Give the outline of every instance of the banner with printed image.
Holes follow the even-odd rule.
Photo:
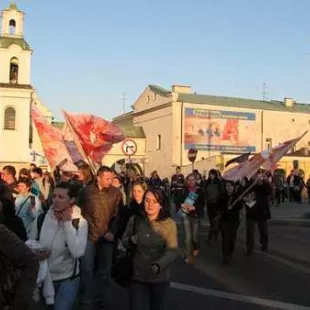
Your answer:
[[[216,110],[185,108],[184,119],[184,139],[185,149],[189,149],[193,148],[198,150],[228,152],[235,152],[239,153],[244,152],[256,152],[256,139],[257,133],[256,114],[254,113],[230,111]]]

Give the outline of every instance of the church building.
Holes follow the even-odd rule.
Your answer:
[[[34,161],[37,162],[37,158],[42,157],[41,164],[45,164],[42,154],[42,150],[38,135],[32,124],[30,114],[31,103],[36,103],[45,116],[51,120],[51,112],[38,101],[35,90],[31,83],[31,63],[33,51],[25,39],[24,34],[24,21],[25,13],[19,10],[15,4],[11,3],[9,8],[3,10],[1,16],[0,49],[0,151],[0,166],[2,167],[7,164],[12,164],[18,168],[23,167],[28,167],[30,162]]]

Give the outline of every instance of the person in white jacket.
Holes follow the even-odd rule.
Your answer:
[[[52,205],[48,212],[44,215],[40,215],[34,223],[30,235],[30,239],[39,240],[40,244],[46,251],[37,254],[39,259],[47,259],[50,273],[55,289],[55,297],[54,310],[71,310],[75,302],[79,289],[80,277],[79,258],[84,255],[87,241],[88,229],[88,225],[86,220],[82,216],[79,208],[74,204],[77,191],[73,186],[67,183],[61,182],[54,190],[52,197]]]

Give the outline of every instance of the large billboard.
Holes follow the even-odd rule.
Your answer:
[[[256,113],[251,113],[231,111],[211,110],[203,109],[185,108],[184,125],[184,139],[185,149],[194,148],[198,150],[205,150],[225,152],[256,152]]]

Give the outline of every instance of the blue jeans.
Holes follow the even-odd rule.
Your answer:
[[[198,250],[199,248],[199,236],[198,236],[200,224],[200,219],[189,216],[185,214],[181,211],[180,214],[181,214],[184,232],[185,242],[185,258],[190,258],[193,254],[193,250]]]
[[[72,310],[77,297],[78,292],[80,283],[80,279],[81,278],[77,277],[73,279],[68,279],[54,282],[55,292],[55,301],[54,305],[53,310]]]
[[[88,310],[92,309],[92,305],[99,309],[106,307],[107,291],[110,284],[111,278],[112,261],[114,248],[114,244],[99,241],[95,243],[88,240],[85,253],[81,260],[81,287],[80,306],[80,310]]]

